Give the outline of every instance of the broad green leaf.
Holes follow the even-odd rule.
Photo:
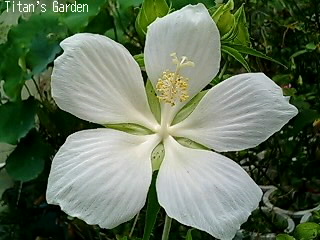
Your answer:
[[[0,62],[0,79],[3,79],[5,81],[3,87],[4,91],[9,98],[14,101],[21,99],[21,90],[27,78],[28,78],[26,72],[22,70],[18,62],[23,58],[26,53],[24,49],[19,47],[18,44],[11,44],[14,46],[6,46],[10,44],[6,44],[1,50],[2,55],[4,55],[0,57],[7,60]]]
[[[137,17],[135,24],[136,29],[138,34],[141,39],[144,39],[147,31],[147,27],[158,17],[162,17],[168,14],[169,10],[169,6],[165,0],[144,0],[141,8]]]
[[[201,100],[205,95],[208,91],[209,90],[206,90],[199,93],[195,96],[179,111],[175,117],[172,122],[172,125],[176,124],[182,121],[190,115],[194,110]]]
[[[90,20],[94,17],[98,15],[102,7],[106,4],[107,0],[96,0],[92,1],[84,0],[76,0],[77,4],[87,4],[88,6],[88,11],[79,12],[68,12],[62,15],[61,17],[61,21],[65,23],[73,34],[79,32],[89,24]]]
[[[231,47],[224,45],[221,46],[221,51],[229,55],[242,64],[248,72],[251,72],[250,68],[247,62],[244,58],[239,51]]]
[[[66,37],[66,27],[65,27],[59,23],[57,14],[44,13],[40,15],[34,14],[27,20],[21,20],[17,26],[12,27],[8,34],[8,41],[1,47],[3,50],[2,54],[6,61],[0,62],[0,79],[4,79],[4,90],[8,97],[13,101],[19,100],[21,97],[21,90],[26,80],[30,79],[32,71],[38,72],[46,67],[47,64],[53,60],[54,56],[58,51],[56,47],[60,40]],[[39,40],[43,41],[38,44]]]
[[[32,69],[32,72],[34,75],[42,72],[46,69],[48,64],[52,62],[55,58],[55,57],[61,50],[60,46],[59,46],[58,42],[54,41],[50,41],[47,36],[41,35],[39,36],[34,38],[32,41],[29,52],[26,56],[26,62],[27,66],[25,66],[29,69]]]
[[[177,142],[178,142],[182,145],[189,148],[196,149],[201,149],[208,150],[210,149],[202,145],[187,138],[181,137],[177,137],[175,138]]]
[[[160,209],[160,206],[158,202],[156,190],[156,184],[157,172],[153,173],[152,182],[149,189],[147,204],[147,210],[146,215],[144,232],[143,236],[143,240],[149,240],[156,221],[157,216]]]
[[[319,236],[320,238],[320,225],[312,222],[308,222],[300,224],[296,227],[296,228],[294,232],[294,237],[298,240],[314,240],[318,239]]]
[[[241,44],[230,43],[228,42],[222,41],[222,46],[227,46],[232,48],[243,54],[247,54],[253,56],[265,59],[276,63],[283,66],[283,67],[287,68],[285,65],[278,61],[266,55],[265,54],[258,51],[247,46],[245,46]]]
[[[165,153],[165,151],[163,143],[159,143],[154,149],[152,152],[151,156],[152,166],[153,171],[159,170],[161,164],[163,160]]]
[[[107,32],[106,31],[114,27],[114,20],[112,16],[110,14],[107,8],[101,8],[100,12],[90,20],[88,25],[84,28],[83,32],[94,33],[103,35]]]
[[[37,102],[32,98],[28,98],[30,99],[24,101],[11,103],[11,102],[1,105],[0,106],[0,142],[5,142],[11,144],[17,144],[20,139],[26,136],[31,129],[35,127],[35,117],[37,109]]]
[[[280,234],[276,236],[276,240],[297,240],[295,238],[287,234]]]
[[[108,128],[109,128],[126,132],[131,134],[140,135],[146,135],[154,133],[150,130],[144,127],[137,124],[129,123],[124,123],[122,124],[109,124],[103,125]]]
[[[119,4],[120,4],[119,8],[123,9],[122,10],[132,7],[137,7],[142,4],[143,0],[118,0]]]
[[[161,120],[161,109],[160,105],[159,100],[155,91],[150,80],[147,80],[146,87],[146,92],[148,101],[151,111],[155,117],[158,122],[159,124]]]
[[[45,162],[50,156],[51,150],[49,146],[44,142],[36,131],[31,131],[26,137],[21,140],[13,152],[11,153],[7,159],[5,168],[8,173],[14,180],[19,181],[26,182],[34,179],[40,175],[44,168]]]

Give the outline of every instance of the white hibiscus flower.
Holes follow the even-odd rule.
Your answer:
[[[82,119],[100,124],[134,123],[150,129],[153,133],[148,135],[133,135],[125,132],[104,128],[80,131],[70,136],[54,157],[48,183],[47,198],[49,203],[59,205],[67,214],[80,218],[90,224],[97,224],[103,228],[112,228],[134,217],[145,204],[152,177],[152,170],[151,152],[161,141],[164,145],[165,155],[158,172],[156,187],[159,202],[169,216],[186,225],[201,229],[220,239],[231,239],[240,226],[258,205],[262,194],[260,189],[238,164],[216,152],[237,151],[257,146],[268,138],[297,114],[297,109],[289,103],[283,95],[280,87],[262,73],[252,73],[237,75],[226,80],[209,90],[192,113],[185,119],[173,126],[172,121],[180,109],[212,80],[219,70],[220,58],[220,40],[219,31],[204,5],[200,4],[194,6],[190,5],[157,20],[149,26],[144,53],[147,74],[158,94],[161,104],[161,124],[157,122],[150,110],[139,66],[130,54],[123,46],[104,36],[89,34],[77,34],[64,40],[61,45],[65,52],[55,62],[52,78],[52,95],[60,108]],[[185,137],[216,151],[193,149],[181,146],[174,137]]]

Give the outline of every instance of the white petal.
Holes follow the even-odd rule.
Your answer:
[[[123,46],[104,36],[93,34],[84,33],[77,34],[64,40],[60,45],[64,50],[64,54],[55,60],[52,78],[52,94],[58,106],[62,109],[73,114],[78,117],[86,120],[101,124],[112,123],[136,123],[151,128],[157,124],[149,108],[144,87],[140,68],[128,51]]]
[[[169,137],[165,142],[165,157],[158,174],[157,183],[157,190],[159,202],[169,216],[186,225],[194,227],[207,232],[213,236],[220,239],[232,239],[241,224],[245,222],[252,211],[257,207],[262,195],[261,190],[240,166],[231,160],[219,154],[210,151],[186,148],[177,143],[173,138]]]
[[[186,56],[190,60],[194,62],[195,66],[183,68],[180,72],[183,76],[189,78],[189,91],[190,99],[209,83],[215,76],[219,69],[221,53],[220,52],[220,35],[217,27],[203,4],[198,4],[193,6],[189,5],[162,18],[158,18],[149,26],[146,38],[146,42],[144,54],[146,71],[154,87],[164,71],[169,70],[174,72],[176,67],[172,62],[172,58],[169,54],[176,53],[178,57]]]
[[[70,215],[82,219],[90,224],[97,224],[104,228],[112,228],[124,222],[129,220],[144,206],[149,186],[151,182],[152,174],[151,159],[150,161],[151,152],[158,143],[156,135],[137,136],[114,130],[106,129],[97,129],[78,132],[69,137],[54,158],[49,177],[47,191],[47,203],[60,205],[61,209]]]
[[[213,149],[217,151],[237,151],[257,146],[283,127],[286,123],[299,112],[293,105],[289,104],[288,100],[283,96],[282,89],[278,86],[270,79],[262,73],[248,73],[238,75],[230,78],[217,85],[210,90],[201,101],[194,111],[183,121],[174,126],[170,129],[171,133],[177,136],[186,137]]]

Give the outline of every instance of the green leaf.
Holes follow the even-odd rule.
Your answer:
[[[88,25],[92,18],[98,15],[101,9],[106,3],[107,0],[96,0],[92,1],[84,0],[76,0],[77,4],[87,4],[88,6],[88,11],[80,12],[68,12],[62,15],[61,18],[62,22],[64,22],[68,27],[72,33],[76,33],[79,32]]]
[[[265,59],[273,62],[283,66],[283,67],[287,68],[285,65],[278,61],[266,55],[265,54],[258,51],[249,47],[245,46],[241,44],[237,44],[228,42],[222,41],[222,47],[225,46],[232,48],[236,50],[241,53],[246,54],[257,57]]]
[[[87,26],[84,28],[83,32],[94,33],[98,34],[103,35],[107,32],[106,31],[114,27],[114,20],[112,16],[110,14],[108,9],[104,8],[102,8],[98,14],[99,15],[94,16]]]
[[[21,90],[27,78],[25,72],[21,68],[19,64],[20,56],[25,55],[25,50],[14,44],[16,46],[7,46],[10,44],[5,44],[2,50],[2,54],[1,58],[7,60],[0,63],[0,79],[3,79],[5,81],[3,87],[4,91],[9,98],[14,101],[21,99]]]
[[[150,80],[148,78],[146,85],[146,92],[148,101],[151,111],[155,117],[158,122],[159,124],[161,120],[161,109],[160,105],[159,100],[155,91]]]
[[[229,55],[242,64],[248,72],[251,72],[250,68],[247,62],[244,58],[240,53],[239,51],[231,47],[224,45],[221,46],[221,51]]]
[[[300,224],[296,227],[296,228],[294,232],[294,237],[298,240],[313,240],[318,239],[318,238],[320,235],[320,225],[312,222],[308,222]]]
[[[46,69],[48,64],[52,62],[55,58],[55,57],[61,50],[60,46],[59,46],[58,42],[54,41],[50,41],[47,37],[48,36],[41,35],[39,36],[34,38],[32,41],[29,52],[26,56],[26,60],[27,68],[32,69],[32,71],[33,75],[38,74],[42,72]]]
[[[306,45],[306,49],[312,51],[317,49],[317,45],[316,45],[313,43],[309,43]]]
[[[0,106],[0,142],[5,142],[11,144],[17,144],[20,139],[26,136],[31,129],[35,127],[35,117],[37,109],[37,102],[32,98],[28,98],[30,99],[24,101],[12,103],[11,102],[1,105]]]
[[[140,135],[145,135],[152,134],[153,132],[147,128],[144,127],[137,124],[129,123],[123,123],[121,124],[108,124],[104,125],[105,127],[117,130],[126,132],[131,134]]]
[[[295,238],[287,234],[279,234],[276,236],[276,240],[297,240]]]
[[[135,24],[136,29],[140,38],[144,40],[147,31],[147,27],[158,17],[162,17],[168,14],[169,10],[169,8],[166,1],[164,0],[144,0],[141,8],[138,14]]]
[[[189,116],[194,110],[199,103],[200,101],[205,95],[208,91],[209,90],[206,90],[199,93],[195,96],[179,111],[175,117],[172,122],[172,125],[176,124],[180,122]]]
[[[31,73],[37,73],[42,70],[54,59],[54,55],[58,52],[57,46],[60,40],[66,36],[66,28],[59,23],[57,15],[45,13],[40,15],[34,14],[27,20],[21,20],[17,26],[12,27],[8,34],[8,41],[2,47],[3,51],[1,54],[5,57],[5,61],[0,62],[0,79],[4,79],[4,90],[6,94],[12,101],[18,101],[21,97],[21,90],[26,80],[30,79],[30,71],[26,68],[31,68]],[[42,41],[39,44],[38,41]]]
[[[42,172],[44,168],[45,162],[49,158],[51,150],[49,146],[45,144],[39,135],[36,131],[32,131],[23,139],[21,141],[7,159],[6,164],[6,169],[8,173],[14,180],[19,181],[26,182],[35,179]]]
[[[144,232],[143,236],[143,240],[149,240],[156,221],[157,216],[160,209],[160,206],[158,202],[156,190],[156,184],[157,172],[154,172],[152,179],[152,182],[149,189],[147,205],[147,210],[146,215]]]

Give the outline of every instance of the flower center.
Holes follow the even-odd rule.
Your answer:
[[[171,104],[173,107],[178,99],[181,103],[189,98],[188,91],[189,85],[188,83],[189,79],[185,77],[180,74],[180,70],[184,67],[193,67],[194,63],[188,60],[187,56],[182,56],[181,60],[177,56],[175,52],[171,54],[173,64],[177,65],[175,72],[171,72],[168,70],[163,72],[162,77],[158,79],[158,81],[156,85],[156,89],[158,93],[158,99],[166,103]]]

